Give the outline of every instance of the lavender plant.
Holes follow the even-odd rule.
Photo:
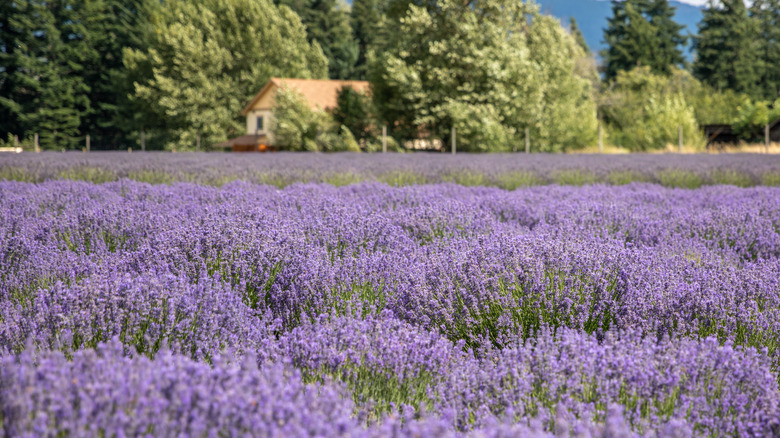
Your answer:
[[[0,431],[11,436],[113,435],[428,436],[613,436],[773,436],[780,434],[778,376],[780,361],[780,189],[730,184],[683,190],[647,184],[527,187],[514,190],[446,183],[397,187],[371,181],[343,186],[295,183],[284,188],[238,181],[216,186],[162,180],[163,170],[157,185],[125,179],[98,184],[67,180],[0,183]]]

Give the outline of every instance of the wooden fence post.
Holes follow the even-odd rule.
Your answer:
[[[769,153],[770,143],[770,129],[769,124],[765,124],[765,149],[767,154]]]
[[[386,153],[387,151],[387,126],[383,124],[382,131],[382,153]]]
[[[529,128],[525,128],[525,152],[526,154],[530,154],[530,132]]]
[[[39,141],[39,135],[40,134],[36,133],[34,135],[34,149],[36,153],[38,153],[40,152]]]
[[[88,152],[89,154],[91,147],[91,140],[90,135],[86,135],[86,152]]]
[[[456,153],[457,146],[456,139],[456,128],[453,126],[451,129],[451,138],[452,150],[452,154],[455,155]]]

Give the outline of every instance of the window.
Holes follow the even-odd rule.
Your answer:
[[[264,129],[264,123],[263,116],[259,116],[258,118],[257,116],[256,126],[256,130],[259,131],[263,131]]]

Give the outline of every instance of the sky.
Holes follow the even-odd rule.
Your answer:
[[[706,0],[676,0],[682,3],[684,3],[696,6],[702,6],[706,4]]]

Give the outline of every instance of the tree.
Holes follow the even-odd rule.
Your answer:
[[[678,136],[678,126],[682,128],[687,144],[700,145],[704,143],[696,119],[696,109],[687,98],[693,88],[700,86],[689,73],[681,70],[673,70],[670,75],[654,73],[648,65],[627,72],[621,71],[606,91],[600,111],[604,116],[612,142],[616,145],[634,151],[647,151],[664,148],[669,144],[676,144]]]
[[[354,74],[356,79],[365,79],[367,74],[369,52],[382,45],[381,41],[383,40],[386,30],[386,16],[387,0],[353,0],[351,11],[351,23],[354,37],[358,45],[358,57],[355,66],[355,72]]]
[[[394,136],[402,140],[426,134],[446,141],[453,126],[457,129],[459,150],[480,151],[509,151],[521,141],[521,134],[527,127],[532,132],[534,149],[550,151],[584,146],[593,140],[597,124],[589,81],[575,74],[576,60],[585,57],[583,51],[555,19],[541,15],[533,2],[507,2],[499,0],[442,0],[433,8],[411,5],[395,30],[370,62],[370,78],[375,103],[381,120],[391,127]]]
[[[693,67],[694,75],[703,82],[720,91],[728,90],[749,95],[754,98],[760,95],[760,77],[757,40],[758,34],[754,21],[748,16],[748,12],[743,0],[726,0],[718,1],[710,0],[708,6],[703,12],[703,17],[699,27],[699,35],[693,40],[696,51],[696,57]]]
[[[347,128],[354,136],[358,142],[363,143],[373,136],[373,117],[370,97],[356,91],[350,87],[345,87],[339,90],[337,97],[337,105],[333,113],[333,118],[336,123]]]
[[[573,37],[577,43],[588,56],[591,55],[591,51],[580,29],[574,16],[570,16],[570,32]]]
[[[133,91],[133,80],[127,80],[122,54],[125,48],[140,50],[144,48],[144,42],[141,37],[149,24],[147,20],[149,12],[156,0],[102,0],[99,7],[83,10],[85,35],[90,48],[89,56],[85,63],[84,78],[89,87],[88,98],[91,104],[90,111],[83,117],[81,132],[90,134],[94,142],[111,147],[120,147],[131,144],[134,126],[133,122],[135,111],[128,98]]]
[[[780,98],[780,50],[780,0],[754,0],[751,7],[751,16],[756,22],[758,28],[757,49],[757,55],[759,59],[760,92],[761,98],[771,101]]]
[[[42,147],[72,148],[83,146],[83,135],[90,134],[96,141],[116,144],[125,142],[126,117],[120,117],[121,110],[125,107],[130,89],[122,78],[124,68],[121,57],[122,47],[139,47],[140,41],[135,37],[143,23],[139,11],[155,0],[63,0],[55,1],[28,0],[3,3],[0,7],[0,76],[0,131],[28,137],[34,133],[40,133]]]
[[[360,148],[350,130],[345,125],[340,125],[325,111],[311,109],[303,97],[293,89],[285,88],[276,93],[276,101],[273,109],[274,119],[271,127],[275,143],[285,149],[295,151],[331,152],[344,151],[360,152]]]
[[[328,60],[328,77],[335,79],[352,79],[355,75],[355,66],[358,60],[359,52],[358,42],[353,38],[350,22],[350,12],[344,3],[339,3],[335,0],[274,0],[277,4],[287,6],[297,13],[306,29],[309,42],[317,42]]]
[[[688,39],[680,34],[684,27],[673,20],[675,8],[669,5],[668,0],[630,0],[620,1],[612,0],[612,15],[604,32],[604,40],[609,47],[603,52],[606,80],[613,80],[620,71],[627,71],[639,66],[649,66],[653,72],[669,74],[674,66],[684,66],[684,58],[680,48]]]
[[[82,119],[91,107],[86,94],[89,88],[83,77],[84,64],[90,50],[85,40],[83,9],[93,9],[98,0],[87,0],[80,2],[73,0],[51,1],[19,0],[3,6],[3,18],[0,22],[2,34],[2,56],[0,60],[0,87],[3,91],[0,100],[2,130],[22,136],[33,133],[40,133],[41,146],[45,148],[74,148],[80,144],[80,128]]]
[[[144,36],[146,49],[124,49],[124,60],[129,76],[135,78],[132,100],[139,110],[139,120],[155,125],[142,127],[155,128],[169,133],[167,144],[169,148],[192,149],[199,134],[206,145],[219,142],[244,131],[239,114],[247,99],[273,76],[320,78],[326,75],[327,62],[318,46],[307,44],[305,31],[295,13],[286,7],[276,7],[268,0],[202,0],[198,2],[183,0],[168,0],[163,7],[155,8],[150,18],[151,26]]]

